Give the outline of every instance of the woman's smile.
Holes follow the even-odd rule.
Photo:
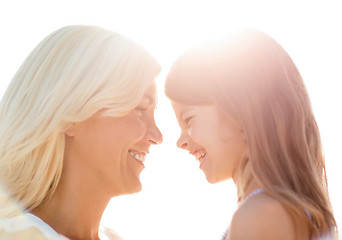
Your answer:
[[[141,152],[134,150],[129,150],[129,155],[130,153],[131,157],[135,159],[138,163],[144,167],[144,163],[146,158],[147,152]]]

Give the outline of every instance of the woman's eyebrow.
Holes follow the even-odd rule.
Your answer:
[[[154,98],[150,95],[148,95],[146,96],[149,102],[149,104],[153,104],[154,102]]]
[[[144,99],[142,101],[147,104],[150,105],[152,105],[154,102],[154,98],[150,95],[144,95],[142,99]]]

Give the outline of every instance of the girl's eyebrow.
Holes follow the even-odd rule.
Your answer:
[[[179,117],[182,121],[183,120],[183,116],[184,112],[182,111],[181,110]]]
[[[187,108],[182,109],[179,116],[180,116],[180,119],[183,120],[184,119],[184,115],[190,111],[191,110],[188,106]]]

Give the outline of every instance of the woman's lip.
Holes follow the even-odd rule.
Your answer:
[[[146,153],[144,152],[140,152],[132,150],[129,150],[128,152],[130,156],[134,159],[135,159],[135,161],[144,167],[145,167],[144,163],[146,155]]]

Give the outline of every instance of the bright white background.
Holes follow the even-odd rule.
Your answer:
[[[173,60],[184,50],[203,41],[225,34],[232,28],[240,26],[249,26],[259,28],[272,36],[281,43],[293,58],[305,80],[320,129],[325,150],[331,198],[337,221],[342,226],[342,198],[339,185],[342,181],[341,173],[342,99],[342,2],[329,0],[313,1],[294,0],[280,1],[269,1],[189,0],[136,0],[104,1],[66,0],[52,1],[0,0],[0,97],[5,90],[8,83],[25,58],[37,43],[51,32],[63,26],[73,24],[87,24],[98,25],[123,34],[135,40],[146,47],[160,62],[163,67],[163,71],[158,79],[159,104],[156,113],[156,121],[164,136],[164,143],[152,149],[141,177],[143,188],[141,193],[115,198],[111,201],[103,217],[103,224],[113,228],[127,240],[146,239],[154,240],[159,239],[219,239],[227,226],[236,206],[236,194],[234,185],[231,180],[214,185],[207,183],[194,158],[187,153],[177,149],[175,145],[179,132],[177,125],[168,101],[163,94],[163,82],[168,69]]]

